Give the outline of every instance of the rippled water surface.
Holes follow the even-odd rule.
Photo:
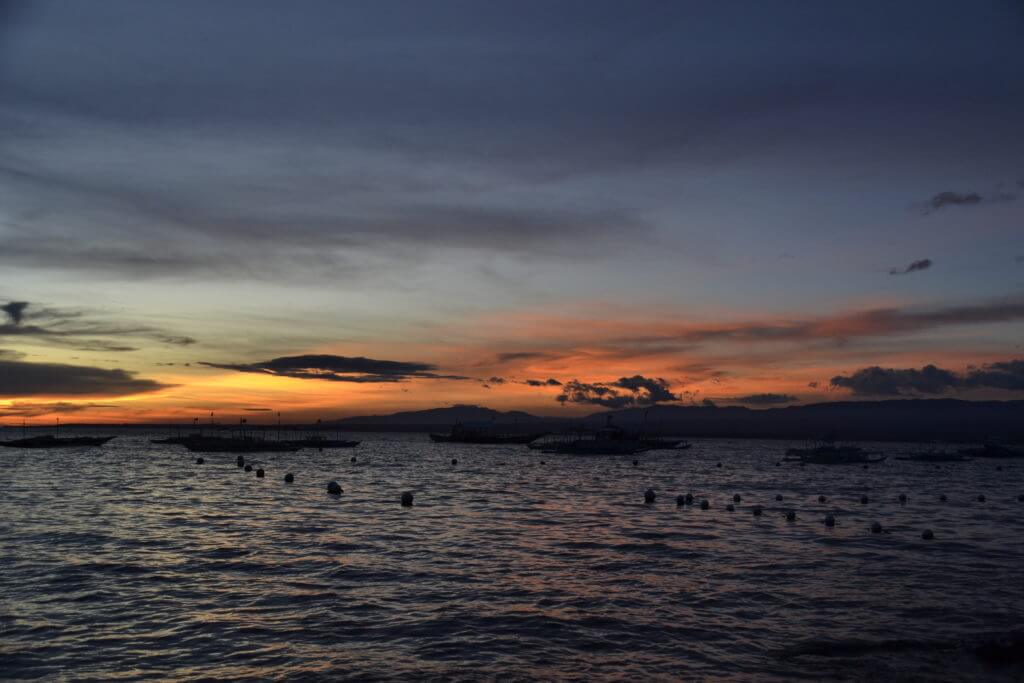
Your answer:
[[[131,432],[98,449],[0,452],[0,678],[187,679],[193,678],[332,679],[444,678],[575,679],[652,677],[719,680],[916,678],[1021,680],[1023,669],[977,657],[975,644],[1022,627],[1024,613],[1024,462],[981,460],[936,467],[891,459],[872,468],[777,465],[786,442],[698,441],[690,451],[649,453],[633,458],[571,458],[538,454],[523,448],[431,445],[424,435],[367,435],[356,450],[257,455],[267,478],[237,469],[234,455],[208,454],[202,466],[180,447],[148,444],[146,436]],[[677,508],[674,496],[690,492],[696,504]],[[340,498],[325,493],[330,479],[343,485]],[[400,493],[415,493],[413,508],[399,506]],[[659,493],[654,505],[642,504],[648,486]],[[725,509],[737,492],[743,498],[732,513]],[[821,524],[829,512],[837,519],[834,529]],[[925,527],[934,530],[935,540],[921,540]],[[888,533],[869,532],[876,519]]]

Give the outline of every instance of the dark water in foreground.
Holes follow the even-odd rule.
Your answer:
[[[840,679],[1021,680],[1021,665],[995,666],[974,655],[974,643],[1021,627],[1024,614],[1024,462],[977,461],[940,467],[891,460],[871,468],[775,465],[787,443],[702,440],[689,451],[644,454],[635,468],[630,459],[541,456],[522,447],[434,446],[422,435],[367,435],[357,450],[256,455],[268,472],[264,481],[235,467],[233,454],[207,455],[204,466],[178,447],[150,445],[138,434],[120,437],[101,450],[27,451],[0,449],[0,677],[125,679],[258,678],[355,678],[564,679],[579,678]],[[698,504],[676,509],[675,494],[692,492]],[[397,502],[403,490],[415,491],[415,507],[403,509]],[[328,480],[338,480],[345,492],[339,499],[325,494]],[[641,503],[648,486],[660,493],[655,505]],[[734,513],[724,509],[736,492],[743,496]],[[838,520],[831,530],[820,522],[828,512]],[[875,519],[891,533],[870,534]],[[921,540],[923,528],[934,529],[935,541]],[[760,519],[750,513],[754,503],[765,507]],[[294,485],[281,481],[288,470],[296,473]],[[784,520],[788,509],[797,510],[797,522]]]

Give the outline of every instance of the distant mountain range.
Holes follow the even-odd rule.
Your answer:
[[[851,440],[951,441],[972,442],[990,439],[1024,443],[1024,401],[965,401],[953,399],[902,399],[898,400],[836,402],[756,410],[743,407],[719,407],[664,405],[596,413],[580,418],[541,417],[520,411],[502,412],[479,406],[464,405],[378,416],[351,417],[333,422],[340,428],[356,431],[420,431],[445,428],[460,422],[491,422],[502,425],[503,431],[530,431],[542,426],[553,431],[574,426],[593,427],[602,426],[611,418],[612,424],[653,433],[700,437],[816,439],[828,434]]]

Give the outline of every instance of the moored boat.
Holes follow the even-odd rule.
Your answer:
[[[493,425],[488,424],[478,425],[469,425],[460,423],[453,426],[449,434],[430,433],[430,438],[433,442],[444,443],[459,443],[485,445],[503,445],[528,444],[545,435],[547,432],[515,433],[506,433],[494,431]]]
[[[1020,458],[1024,457],[1024,448],[1017,448],[995,443],[988,442],[979,447],[961,449],[957,452],[962,455],[977,458]]]
[[[61,448],[68,447],[101,446],[112,440],[116,436],[94,437],[59,437],[49,434],[41,435],[11,440],[0,441],[0,446],[16,448]]]
[[[786,451],[787,461],[798,462],[802,464],[870,464],[884,461],[887,456],[868,453],[862,448],[856,446],[836,445],[832,443],[825,443],[817,446],[806,448],[791,448]]]

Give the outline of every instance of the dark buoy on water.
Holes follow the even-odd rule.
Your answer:
[[[197,463],[195,464],[204,464],[204,458],[200,457],[197,457],[195,462]]]
[[[947,501],[947,497],[946,494],[940,494],[939,499],[940,502],[945,502]]]
[[[285,483],[293,483],[294,481],[294,474],[292,473],[287,473],[284,478]]]
[[[907,501],[907,497],[906,495],[901,493],[898,498],[900,504],[905,504]]]
[[[934,534],[932,530],[927,529],[922,532],[922,540],[930,540],[934,539]]]
[[[761,516],[762,514],[762,509],[760,505],[755,505],[752,510],[752,514],[755,516]]]
[[[342,493],[342,489],[339,484],[335,481],[330,481],[327,486],[327,492],[332,495],[339,495]]]
[[[789,510],[786,515],[786,519],[788,522],[792,522],[796,521],[796,515],[795,511]]]
[[[977,501],[982,503],[986,501],[986,498],[984,494],[980,494],[977,498]]]
[[[775,496],[775,500],[780,502],[784,499],[783,498],[782,494],[778,494]]]
[[[691,493],[687,493],[685,496],[685,503],[688,505],[692,504],[694,499],[693,495]]]
[[[244,462],[244,458],[240,455],[236,458],[236,463],[238,467],[243,467],[245,463]]]
[[[413,493],[408,491],[402,493],[401,498],[401,505],[405,507],[411,507],[413,504]]]
[[[860,503],[863,504],[867,504],[868,502],[868,497],[865,495],[861,495],[860,499]]]
[[[247,472],[251,472],[253,468],[252,469],[252,465],[248,464],[247,463],[244,467],[244,471]]]
[[[264,469],[260,468],[256,470],[256,477],[259,478],[264,478],[265,474],[265,473]]]
[[[451,463],[452,465],[456,465],[458,464],[458,460],[456,458],[452,458]]]
[[[716,466],[717,468],[721,468],[722,467],[722,463],[721,462],[717,462]]]
[[[733,502],[738,504],[741,500],[741,498],[740,494],[734,494],[733,498]]]
[[[824,525],[827,527],[835,527],[835,519],[833,515],[829,514],[824,519]]]
[[[710,506],[709,507],[709,502],[705,499],[703,499],[700,504],[700,508],[703,510],[708,510]]]
[[[1024,502],[1024,494],[1020,494],[1017,499],[1019,503],[1020,502]]]
[[[826,498],[824,495],[819,495],[818,500],[819,503],[825,503],[827,499]]]
[[[677,507],[682,507],[685,503],[685,496],[681,494],[676,496],[676,503]]]
[[[353,456],[350,458],[350,462],[355,463],[357,460],[355,456]]]
[[[639,462],[637,459],[634,459],[633,462],[633,466],[638,466]]]
[[[649,488],[644,492],[644,499],[645,503],[650,504],[656,501],[656,495],[653,489]]]
[[[882,525],[876,521],[871,524],[871,532],[877,534],[882,533]]]
[[[734,512],[735,508],[735,506],[731,503],[726,505],[726,510],[729,512]]]

